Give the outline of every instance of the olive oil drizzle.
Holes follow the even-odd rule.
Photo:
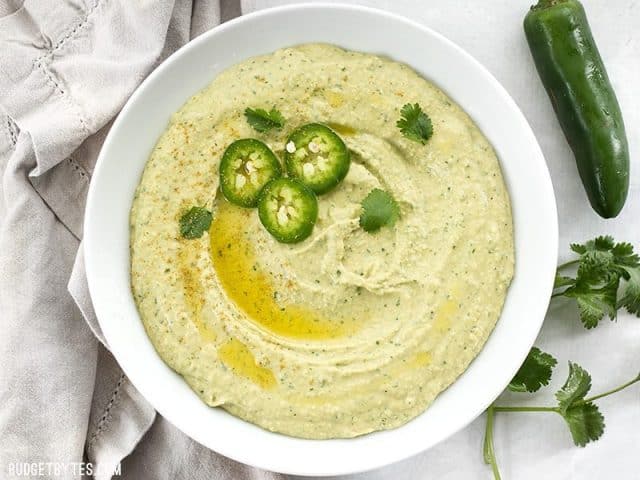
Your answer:
[[[236,374],[245,378],[255,383],[265,389],[269,389],[274,388],[277,384],[276,378],[271,370],[258,364],[254,356],[246,345],[235,338],[231,338],[218,348],[218,355],[221,361]]]
[[[277,294],[272,281],[267,274],[257,268],[256,258],[253,245],[244,231],[250,215],[255,215],[254,211],[234,206],[223,200],[218,200],[213,222],[210,229],[210,250],[212,262],[220,284],[225,294],[252,322],[276,335],[299,340],[319,340],[335,338],[348,334],[351,329],[338,320],[327,319],[318,313],[299,305],[282,305],[276,300]]]

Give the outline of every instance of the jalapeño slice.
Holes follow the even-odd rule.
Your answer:
[[[311,234],[318,215],[318,204],[315,194],[307,187],[298,180],[289,178],[279,178],[269,182],[264,188],[260,195],[258,203],[258,212],[260,220],[267,231],[281,243],[296,243],[305,239]]]
[[[255,207],[258,201],[258,197],[263,188],[270,180],[280,177],[282,172],[280,163],[275,155],[266,144],[256,139],[247,138],[235,141],[224,152],[220,165],[220,188],[225,198],[233,204],[244,207]]]
[[[350,164],[350,153],[343,141],[335,132],[325,125],[317,123],[312,123],[302,126],[291,133],[285,146],[285,163],[288,175],[299,179],[317,194],[322,194],[328,192],[344,179],[348,172]]]

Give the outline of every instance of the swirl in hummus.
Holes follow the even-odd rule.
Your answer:
[[[348,51],[327,45],[312,44],[285,49],[240,63],[223,72],[176,113],[152,153],[141,179],[131,213],[132,288],[144,326],[158,353],[171,368],[181,374],[203,401],[273,431],[306,438],[350,437],[403,424],[419,414],[464,371],[483,346],[498,319],[513,274],[514,252],[510,203],[495,152],[469,116],[446,95],[407,66],[378,56]],[[351,151],[352,165],[342,184],[319,199],[319,216],[312,236],[295,246],[279,243],[262,228],[256,211],[229,205],[218,191],[218,166],[224,149],[237,138],[260,137],[281,157],[288,131],[312,120],[323,122],[340,134]],[[372,234],[359,228],[360,202],[374,187],[389,191],[400,205],[401,215],[396,225]],[[425,146],[404,138],[396,126],[402,104],[418,102],[433,120],[434,135]],[[192,241],[179,237],[179,216],[192,205],[207,205],[215,216],[209,232]],[[247,123],[242,111],[252,106],[277,107],[288,121],[284,129],[258,135]]]

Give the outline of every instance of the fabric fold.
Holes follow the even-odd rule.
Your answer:
[[[101,345],[99,349],[97,372],[86,444],[86,452],[88,459],[96,467],[95,480],[108,480],[121,465],[122,460],[131,453],[152,425],[156,417],[156,412],[147,400],[143,398],[121,370],[112,355]]]
[[[126,2],[111,2],[104,0],[47,2],[35,0],[28,0],[15,13],[0,19],[0,41],[4,45],[0,52],[0,97],[5,110],[21,129],[30,133],[38,162],[29,174],[35,177],[46,172],[76,150],[84,140],[102,127],[117,113],[133,90],[148,73],[162,53],[174,6],[174,1],[138,3],[134,8]]]
[[[79,309],[92,332],[105,348],[109,349],[108,345],[99,324],[92,304],[88,287],[85,267],[84,262],[84,252],[81,243],[77,253],[69,281],[67,287],[69,292],[75,303]]]

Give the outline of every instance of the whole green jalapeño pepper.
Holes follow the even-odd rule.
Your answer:
[[[550,98],[564,133],[575,155],[578,170],[590,202],[595,211],[604,218],[616,217],[623,207],[627,196],[629,184],[629,150],[621,111],[601,57],[592,35],[584,9],[579,0],[539,0],[538,4],[532,7],[524,21],[526,37],[539,74]]]

